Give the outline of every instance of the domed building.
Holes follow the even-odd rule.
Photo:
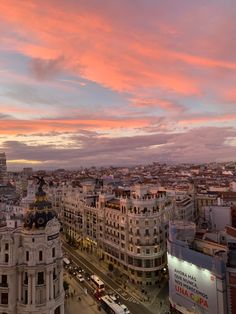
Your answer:
[[[24,224],[22,228],[12,229],[7,228],[4,217],[0,216],[0,296],[0,313],[17,314],[35,313],[40,314],[64,314],[64,299],[62,254],[60,238],[59,234],[60,230],[60,224],[56,217],[56,213],[52,209],[51,203],[47,201],[46,194],[42,188],[45,183],[43,179],[39,178],[39,184],[34,203],[30,207],[24,218]]]

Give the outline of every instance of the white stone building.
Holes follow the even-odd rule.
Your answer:
[[[60,230],[60,225],[51,208],[51,204],[47,201],[45,192],[42,189],[41,182],[36,195],[36,200],[31,206],[24,219],[24,226],[16,229],[7,228],[5,219],[1,216],[0,223],[0,313],[15,314],[64,314],[64,300],[63,277],[62,252],[59,234]]]
[[[142,285],[150,285],[158,283],[161,277],[161,272],[166,264],[166,241],[168,230],[168,221],[174,214],[174,201],[166,196],[166,192],[159,192],[152,188],[138,185],[134,187],[130,194],[125,195],[118,198],[114,195],[103,193],[98,194],[94,191],[89,191],[89,195],[80,190],[74,190],[70,189],[64,198],[63,221],[64,230],[81,245],[92,251],[108,264],[112,263],[116,269],[127,276],[132,282]]]

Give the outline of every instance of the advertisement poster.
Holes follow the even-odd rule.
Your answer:
[[[168,264],[170,281],[169,282],[169,288],[170,298],[175,302],[180,304],[187,309],[194,311],[197,313],[217,313],[217,306],[216,283],[216,279],[214,275],[209,271],[198,267],[185,261],[183,261],[175,257],[168,254]]]

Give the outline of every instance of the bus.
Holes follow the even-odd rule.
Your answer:
[[[104,310],[106,313],[111,314],[126,314],[126,312],[122,306],[118,304],[109,297],[111,296],[106,295],[102,297],[101,296],[100,303],[101,301],[101,306]]]
[[[95,292],[100,294],[100,293],[105,291],[105,286],[102,280],[96,275],[91,275],[90,279],[92,280],[90,281],[92,286],[95,288]]]

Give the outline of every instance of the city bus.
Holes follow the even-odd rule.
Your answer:
[[[100,303],[101,301],[101,306],[104,310],[106,313],[111,314],[126,314],[126,312],[122,306],[118,304],[109,297],[111,296],[106,295],[102,297],[101,296]]]
[[[95,288],[95,292],[100,294],[100,293],[105,291],[105,286],[102,280],[96,275],[91,275],[90,279],[92,280],[90,281],[92,286]]]

